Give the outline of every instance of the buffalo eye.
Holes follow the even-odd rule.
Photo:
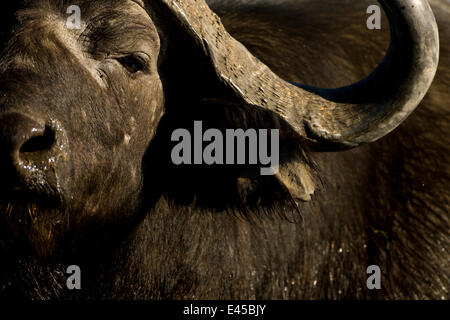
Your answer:
[[[135,55],[129,55],[123,57],[117,58],[118,62],[122,64],[122,65],[128,72],[132,73],[136,73],[143,70],[145,67],[145,61],[141,58]]]

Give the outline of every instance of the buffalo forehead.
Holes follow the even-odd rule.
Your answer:
[[[10,29],[16,25],[18,21],[23,22],[34,18],[38,18],[47,21],[61,20],[65,24],[72,13],[68,13],[68,7],[75,5],[79,6],[81,10],[81,29],[74,29],[69,31],[78,37],[83,33],[88,25],[94,21],[104,22],[108,24],[108,28],[118,36],[127,35],[129,40],[138,37],[155,43],[159,42],[158,34],[154,25],[146,11],[142,5],[131,0],[98,0],[94,1],[80,0],[57,1],[41,0],[30,1],[19,1],[11,5],[9,1],[0,3],[0,15],[3,26],[1,30],[2,36],[6,35],[6,30]]]
[[[39,41],[32,44],[50,48],[55,45],[42,33],[53,34],[63,46],[75,55],[82,65],[91,70],[89,65],[93,63],[89,58],[89,53],[95,53],[89,47],[95,41],[92,39],[99,39],[95,44],[98,52],[115,54],[126,53],[140,51],[146,53],[155,60],[159,50],[159,39],[157,31],[146,11],[138,4],[132,1],[106,1],[102,0],[89,2],[83,1],[62,1],[50,4],[46,1],[30,1],[26,6],[16,6],[17,12],[10,12],[11,15],[15,15],[20,23],[12,31],[28,31],[35,35],[31,38],[40,37]],[[66,27],[66,22],[69,16],[67,9],[70,5],[78,3],[81,9],[81,29],[70,29]],[[31,56],[22,50],[18,50],[23,54],[15,54],[10,61],[19,66],[33,69],[37,56]],[[12,46],[18,47],[17,40],[13,39]],[[17,32],[13,32],[12,36],[20,34]],[[9,19],[12,25],[14,19]],[[30,54],[34,50],[27,50]],[[12,54],[13,50],[8,52]]]

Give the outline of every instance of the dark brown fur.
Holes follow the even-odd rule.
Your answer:
[[[48,6],[45,1],[31,1],[37,8],[21,13],[43,27],[15,31],[0,62],[0,91],[7,94],[1,101],[1,111],[17,110],[39,118],[56,118],[62,123],[70,141],[70,166],[65,166],[67,182],[64,210],[36,210],[40,218],[55,214],[64,222],[54,228],[56,235],[47,242],[42,235],[53,222],[45,221],[34,229],[15,218],[5,218],[10,199],[0,198],[0,254],[4,262],[0,267],[0,297],[50,299],[122,298],[127,299],[162,298],[213,299],[344,299],[449,298],[449,195],[447,186],[450,180],[449,155],[450,48],[446,41],[450,36],[449,25],[444,23],[450,6],[434,0],[441,34],[441,62],[435,82],[421,106],[397,131],[376,143],[341,153],[311,152],[288,132],[282,132],[282,166],[291,163],[312,168],[315,173],[316,192],[311,202],[293,203],[288,193],[275,178],[260,178],[251,167],[175,167],[170,164],[170,134],[174,128],[191,126],[194,120],[202,119],[209,127],[276,127],[280,122],[249,106],[238,106],[222,101],[225,94],[214,92],[214,83],[202,80],[212,75],[206,66],[195,64],[197,55],[164,17],[164,12],[150,12],[161,39],[161,49],[152,70],[140,80],[131,80],[115,69],[107,70],[109,91],[100,90],[85,70],[78,65],[71,52],[52,37],[55,25],[46,25],[39,16],[51,10],[63,16],[67,3]],[[338,5],[336,1],[279,1],[250,2],[252,1],[209,1],[229,31],[278,74],[287,80],[327,87],[335,87],[351,83],[369,74],[381,59],[388,43],[387,22],[384,18],[382,31],[370,31],[365,28],[367,1],[350,1]],[[82,1],[82,9],[94,18],[98,11],[105,21],[115,20],[117,29],[101,28],[85,33],[87,54],[100,62],[108,52],[128,50],[130,34],[137,35],[133,40],[153,43],[139,23],[132,23],[125,1],[92,1]],[[75,292],[65,289],[64,267],[71,264],[81,265],[84,289]],[[366,288],[366,267],[378,264],[382,271],[382,290],[371,291]],[[34,60],[31,70],[15,64],[10,58],[24,53]],[[12,204],[12,216],[24,216],[31,211],[29,204]],[[128,149],[122,143],[124,133],[132,132],[131,115],[137,121]],[[220,96],[220,101],[197,103],[204,98],[213,98],[212,91]],[[152,99],[158,99],[157,110],[146,112]],[[162,80],[165,103],[157,85],[158,74]],[[166,113],[159,122],[159,114],[163,105]],[[133,180],[132,169],[139,179]]]

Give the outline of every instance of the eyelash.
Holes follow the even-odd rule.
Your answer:
[[[118,58],[117,57],[117,61],[129,72],[134,74],[145,69],[146,65],[146,62],[141,58],[133,54],[131,55],[126,56]]]

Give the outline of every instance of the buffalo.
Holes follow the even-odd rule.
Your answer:
[[[369,30],[366,25],[368,1],[302,0],[69,0],[2,1],[0,75],[0,298],[7,299],[446,299],[450,298],[449,179],[450,28],[448,0],[402,0],[378,1],[385,13],[381,18],[381,30]],[[175,164],[170,157],[174,146],[171,133],[180,128],[190,131],[199,120],[205,129],[279,130],[279,165],[273,175],[261,175],[259,164]],[[75,288],[68,286],[69,265],[81,270],[81,283]],[[380,285],[374,290],[368,284],[370,265],[380,271]]]

